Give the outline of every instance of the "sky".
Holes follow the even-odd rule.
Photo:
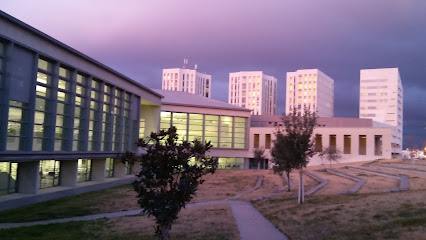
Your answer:
[[[426,0],[355,0],[351,1],[331,0],[203,0],[119,0],[78,0],[68,1],[46,0],[1,0],[0,5],[1,10],[114,69],[150,88],[161,88],[162,69],[182,67],[184,58],[189,58],[189,68],[197,64],[199,71],[212,74],[212,98],[227,102],[229,73],[239,71],[261,71],[278,78],[278,114],[283,114],[285,106],[285,73],[301,69],[318,68],[335,80],[335,117],[359,117],[359,85],[360,69],[398,67],[404,88],[404,148],[414,145],[423,147],[426,136]]]

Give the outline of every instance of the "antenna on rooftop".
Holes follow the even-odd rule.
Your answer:
[[[186,69],[188,63],[188,59],[185,58],[184,60],[184,64],[183,68]]]
[[[198,66],[199,65],[195,64],[194,69],[197,70]]]

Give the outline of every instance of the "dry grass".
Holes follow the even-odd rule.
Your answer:
[[[128,239],[134,239],[153,240],[158,239],[154,234],[155,230],[154,227],[155,223],[153,219],[145,216],[129,216],[110,219],[103,219],[94,221],[62,223],[19,228],[19,230],[15,229],[0,229],[0,233],[1,239],[16,240],[32,239],[36,240],[63,239],[67,240],[82,239],[92,240],[97,239],[109,240]],[[217,205],[213,206],[194,207],[185,209],[179,214],[179,218],[172,228],[170,235],[170,239],[179,240],[189,239],[226,240],[226,239],[233,240],[239,239],[239,234],[237,225],[232,215],[231,209],[229,205]]]
[[[284,181],[283,177],[277,174],[274,174],[272,170],[261,170],[257,171],[254,171],[264,176],[263,179],[261,188],[258,189],[239,198],[237,199],[245,201],[249,201],[255,198],[260,197],[269,193],[270,193],[283,186],[284,182]]]
[[[216,205],[214,206],[193,207],[182,210],[177,221],[172,227],[170,234],[170,239],[239,239],[239,235],[238,228],[229,205]],[[151,236],[154,237],[154,230],[155,222],[153,218],[149,218],[145,216],[134,216],[132,217],[122,217],[110,219],[105,227],[102,235],[102,239],[140,239],[147,236]]]
[[[398,239],[423,239],[426,223],[426,205],[424,200],[426,196],[426,190],[403,192],[347,195],[333,196],[316,196],[308,197],[305,205],[297,205],[295,199],[280,197],[273,198],[265,201],[260,201],[254,204],[256,208],[282,231],[286,233],[292,239],[381,239],[390,237]],[[410,234],[411,238],[406,238],[406,234]]]
[[[212,175],[205,175],[205,182],[199,186],[197,194],[191,202],[200,202],[216,200],[221,200],[229,198],[234,196],[241,192],[254,187],[260,175],[265,175],[263,174],[269,170],[218,170]]]

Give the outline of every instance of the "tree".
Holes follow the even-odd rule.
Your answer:
[[[413,146],[408,148],[411,160],[412,159],[414,159],[418,157],[419,148],[417,146]]]
[[[260,169],[261,162],[263,162],[264,165],[266,159],[264,155],[264,149],[262,148],[257,148],[253,150],[254,154],[254,159],[257,164],[257,170],[261,170]]]
[[[292,149],[287,149],[288,145],[288,138],[285,137],[281,129],[278,129],[275,134],[277,138],[273,142],[273,146],[271,150],[272,161],[274,164],[273,169],[274,173],[282,174],[284,172],[286,173],[288,181],[288,186],[287,191],[291,191],[290,174],[295,167],[295,163],[293,155]]]
[[[303,116],[295,107],[293,111],[286,116],[283,116],[284,129],[277,130],[275,143],[272,152],[276,166],[273,171],[285,170],[288,174],[288,177],[292,169],[299,169],[299,180],[298,203],[303,205],[304,201],[303,168],[309,163],[309,159],[315,154],[315,141],[312,136],[317,120],[317,116],[315,112],[311,112],[310,110],[305,108]]]
[[[332,168],[332,161],[337,161],[342,158],[342,152],[338,149],[335,147],[326,147],[321,153],[320,151],[319,157],[320,155],[321,159],[325,158],[326,159],[330,162],[330,168]]]
[[[206,152],[213,146],[208,142],[204,144],[197,140],[192,143],[185,141],[178,145],[176,142],[179,138],[175,127],[171,126],[167,131],[163,130],[158,133],[151,133],[149,140],[139,139],[136,144],[146,152],[137,158],[134,153],[127,153],[123,161],[140,161],[141,169],[133,185],[139,199],[138,202],[142,209],[142,213],[150,216],[154,216],[156,220],[156,235],[164,240],[168,238],[171,227],[177,218],[178,213],[192,198],[196,193],[198,185],[204,182],[203,176],[209,173],[213,174],[217,168],[217,158],[206,157]]]

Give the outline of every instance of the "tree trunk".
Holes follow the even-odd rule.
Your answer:
[[[257,170],[260,170],[260,163],[262,162],[258,161],[258,165]]]
[[[165,224],[167,225],[163,225],[159,226],[161,227],[162,240],[168,240],[169,232],[169,231],[171,228],[171,224]]]
[[[304,192],[303,175],[303,168],[300,168],[299,171],[299,183],[298,200],[298,204],[303,204],[304,202]]]
[[[291,183],[290,176],[290,172],[287,172],[288,187],[288,192],[292,191],[291,190]]]

